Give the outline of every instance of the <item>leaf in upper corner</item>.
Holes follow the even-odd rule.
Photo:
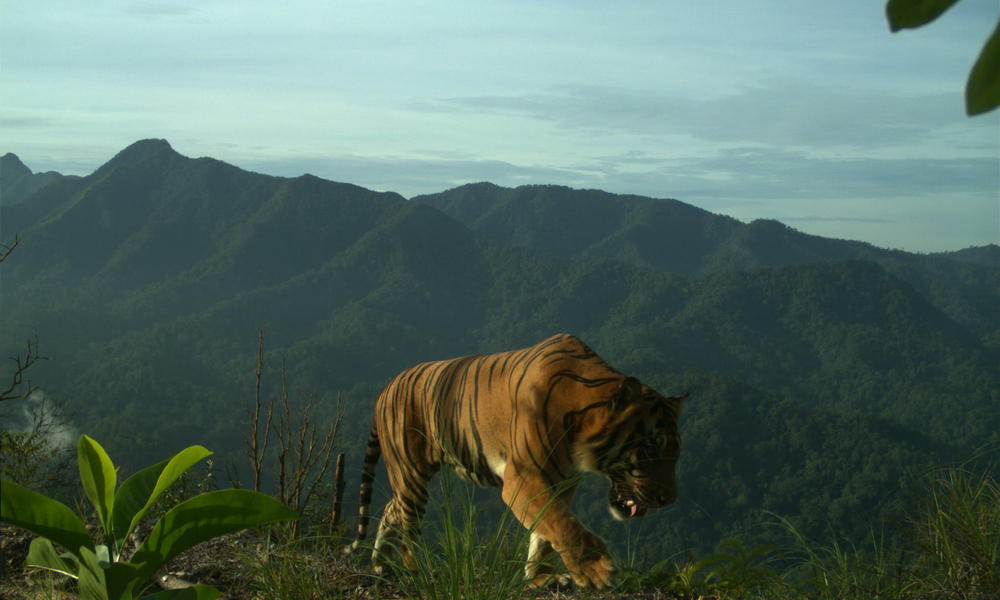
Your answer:
[[[958,0],[889,0],[886,6],[887,17],[891,31],[895,32],[905,28],[916,28],[924,25],[934,20],[954,4]]]
[[[1000,103],[1000,20],[997,27],[984,46],[968,78],[966,90],[966,106],[967,114],[971,116],[979,114],[995,109]]]

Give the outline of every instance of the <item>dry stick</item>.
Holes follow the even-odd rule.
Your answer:
[[[260,492],[264,459],[266,455],[270,437],[270,429],[273,411],[273,403],[269,402],[267,408],[263,438],[263,442],[261,445],[259,428],[262,403],[261,396],[261,386],[264,363],[264,330],[260,328],[258,340],[258,352],[255,373],[256,382],[255,393],[255,405],[248,442],[249,448],[249,457],[254,478],[254,491]]]
[[[332,536],[336,530],[340,520],[341,515],[344,486],[344,473],[345,453],[338,453],[335,470],[335,481],[333,505],[329,532]]]
[[[14,239],[11,244],[0,244],[0,263],[2,263],[14,250],[20,243],[21,240],[16,233]]]
[[[287,386],[286,369],[283,361],[281,370],[282,388],[282,413],[279,418],[278,430],[279,450],[277,459],[279,469],[278,500],[287,505],[293,504],[288,496],[287,479],[287,466],[289,446],[291,435],[289,398]],[[296,527],[293,522],[293,532]]]

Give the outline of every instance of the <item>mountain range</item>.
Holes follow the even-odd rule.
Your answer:
[[[579,335],[612,364],[669,394],[691,392],[682,427],[684,442],[678,505],[643,520],[644,552],[652,555],[708,547],[734,532],[760,532],[762,510],[785,515],[810,535],[832,528],[856,539],[878,523],[895,521],[924,476],[937,466],[1000,449],[1000,247],[994,245],[926,256],[804,234],[773,220],[745,223],[676,201],[540,185],[506,188],[483,182],[411,199],[309,176],[282,178],[249,172],[211,158],[184,158],[161,139],[135,142],[85,178],[32,172],[13,153],[0,158],[2,242],[17,235],[22,242],[0,268],[4,325],[0,346],[11,356],[36,335],[48,360],[31,373],[47,395],[64,401],[78,428],[95,437],[132,469],[161,458],[187,444],[200,443],[238,460],[253,395],[258,330],[266,331],[266,391],[273,394],[283,376],[296,395],[313,395],[327,419],[339,409],[345,415],[340,444],[359,463],[374,397],[390,376],[415,362],[522,347],[561,330]],[[603,514],[599,481],[582,492],[578,510],[593,527],[614,537],[617,530]]]

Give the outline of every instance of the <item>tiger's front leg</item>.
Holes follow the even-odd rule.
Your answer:
[[[502,495],[504,500],[521,523],[532,532],[533,539],[537,536],[537,543],[547,542],[558,552],[573,580],[580,587],[594,587],[600,589],[610,587],[615,570],[603,540],[585,528],[569,509],[573,488],[558,494],[545,484],[540,475],[526,477],[514,474],[509,466],[504,477]],[[529,562],[526,572],[535,584],[538,570]],[[537,560],[538,556],[529,556],[529,560]]]

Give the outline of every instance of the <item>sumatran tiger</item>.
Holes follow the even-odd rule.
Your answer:
[[[561,333],[522,350],[417,364],[396,376],[377,397],[363,468],[357,539],[346,550],[356,549],[366,535],[375,466],[381,453],[384,457],[392,496],[384,510],[371,557],[379,573],[394,550],[407,568],[416,568],[408,542],[419,533],[419,521],[426,507],[428,482],[444,463],[475,484],[501,487],[503,500],[531,533],[525,575],[533,585],[542,586],[553,578],[552,566],[541,559],[556,550],[576,585],[602,588],[610,585],[615,568],[602,540],[582,525],[571,512],[570,503],[581,473],[598,473],[610,480],[609,509],[618,520],[642,516],[648,509],[669,505],[676,499],[675,468],[681,447],[677,424],[685,396],[666,398],[637,380],[618,373],[577,337]]]

